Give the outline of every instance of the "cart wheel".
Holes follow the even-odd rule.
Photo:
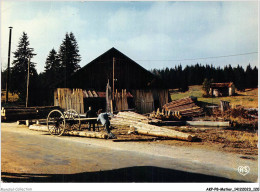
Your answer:
[[[61,136],[64,132],[66,124],[65,118],[61,111],[59,110],[52,110],[48,115],[47,119],[47,123],[48,129],[50,134],[53,135]]]
[[[69,120],[67,123],[71,124],[68,126],[70,126],[70,130],[80,130],[81,126],[81,122],[79,113],[76,110],[72,109],[68,109],[68,110],[64,112],[64,115],[66,119],[70,119]]]

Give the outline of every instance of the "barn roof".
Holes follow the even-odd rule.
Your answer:
[[[102,60],[102,58],[109,54],[116,55],[121,55],[121,56],[126,58],[127,59],[128,59],[140,67],[144,70],[152,74],[153,75],[152,73],[148,71],[140,65],[130,58],[115,48],[113,46],[112,48],[102,54],[96,58],[80,69],[81,70],[88,67],[89,66],[95,64],[95,62],[97,62],[101,60]]]
[[[144,68],[140,65],[118,50],[113,47],[107,51],[96,58],[66,79],[57,84],[56,87],[81,88],[85,90],[89,90],[104,91],[106,87],[107,82],[109,81],[111,86],[113,81],[113,58],[115,58],[115,70],[114,68],[116,82],[115,83],[115,89],[125,89],[129,90],[138,89],[143,89],[158,88],[163,89],[165,86],[163,82],[160,78]]]
[[[83,98],[106,98],[106,92],[100,92],[93,90],[83,90]],[[126,92],[126,97],[134,98],[133,97],[133,96],[130,92]],[[122,95],[121,93],[118,94]]]
[[[233,83],[234,82],[226,82],[224,83],[211,83],[210,87],[213,88],[219,88],[228,87],[232,87]]]

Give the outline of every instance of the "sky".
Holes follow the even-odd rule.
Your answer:
[[[82,67],[109,49],[114,47],[135,61],[148,70],[155,68],[159,69],[175,67],[180,64],[184,67],[198,63],[223,67],[230,64],[234,66],[241,65],[245,67],[250,63],[253,67],[258,65],[258,41],[258,1],[252,1],[207,1],[198,2],[176,1],[152,1],[148,2],[142,1],[100,2],[72,1],[13,1],[1,0],[1,61],[2,69],[7,68],[9,30],[9,26],[13,26],[12,35],[12,52],[16,51],[18,43],[23,31],[28,34],[30,45],[36,54],[32,61],[37,63],[36,66],[38,73],[43,72],[46,59],[51,49],[58,51],[66,32],[73,32],[79,45],[79,52],[82,58],[80,65]],[[218,56],[236,55],[245,53],[253,53],[244,55],[214,58]],[[11,54],[11,63],[14,58]],[[209,58],[207,59],[196,59],[198,58]]]

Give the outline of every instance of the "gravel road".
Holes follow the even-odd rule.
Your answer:
[[[45,132],[31,131],[25,126],[14,123],[1,123],[1,146],[2,150],[1,159],[1,166],[2,180],[5,182],[236,182],[240,181],[249,182],[257,182],[258,178],[258,159],[241,159],[241,155],[208,150],[177,146],[170,146],[162,145],[158,143],[150,144],[142,142],[114,142],[110,140],[65,136],[57,137],[52,136]],[[244,176],[237,172],[239,166],[246,166],[250,167],[250,172]]]

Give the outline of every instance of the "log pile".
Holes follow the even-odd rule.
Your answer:
[[[128,133],[128,134],[135,133],[142,135],[146,135],[160,137],[177,139],[189,141],[193,141],[195,138],[195,136],[189,134],[176,131],[170,129],[164,128],[158,126],[152,125],[150,124],[160,123],[161,121],[162,120],[154,119],[150,118],[146,116],[132,112],[119,112],[118,114],[113,117],[110,121],[112,125],[123,125],[131,127]]]
[[[163,108],[166,112],[170,112],[169,111],[174,114],[178,114],[182,117],[195,117],[203,115],[203,109],[197,105],[196,106],[196,102],[197,98],[193,97],[186,97],[188,98],[178,99],[180,100],[175,100],[171,102],[164,105]]]
[[[64,135],[77,136],[79,136],[91,138],[99,138],[106,139],[108,138],[108,134],[104,132],[85,131],[69,131],[65,133],[64,134]],[[30,125],[29,128],[30,130],[46,132],[49,132],[48,127],[45,125]]]
[[[164,108],[160,111],[159,107],[156,112],[154,110],[152,113],[151,112],[149,116],[152,118],[161,119],[159,120],[168,121],[179,120],[183,117],[181,116],[179,111],[174,112],[168,111],[167,112]]]
[[[28,119],[40,119],[47,118],[48,115],[50,111],[56,109],[60,109],[60,107],[58,106],[43,106],[41,107],[2,107],[1,112],[1,119],[4,121],[14,121]]]
[[[128,112],[120,112],[111,119],[110,123],[113,125],[123,125],[130,126],[139,122],[147,123],[158,123],[160,120],[150,118],[146,116],[133,112],[126,111]]]
[[[177,139],[189,141],[193,141],[197,138],[196,137],[187,133],[176,131],[170,129],[164,128],[158,126],[146,124],[141,122],[138,123],[133,125],[132,125],[130,130],[129,133],[136,133],[145,135],[149,135],[153,136],[169,138]]]

